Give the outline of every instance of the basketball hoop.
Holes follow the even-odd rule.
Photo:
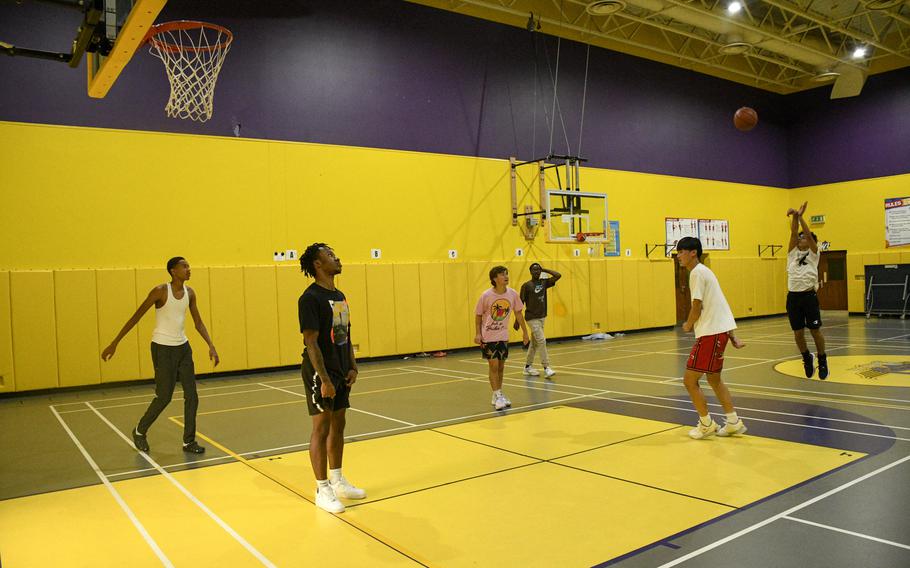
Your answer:
[[[213,110],[213,95],[218,76],[233,39],[231,32],[222,26],[198,21],[173,21],[152,26],[146,36],[151,54],[159,58],[165,65],[171,88],[170,96],[165,109],[167,116],[204,122],[211,118]]]

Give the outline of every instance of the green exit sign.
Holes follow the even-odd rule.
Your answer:
[[[810,218],[810,222],[814,224],[821,224],[825,223],[825,215],[812,215]]]

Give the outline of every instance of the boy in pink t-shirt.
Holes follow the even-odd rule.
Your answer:
[[[489,380],[493,391],[492,404],[496,410],[501,410],[512,405],[502,392],[503,373],[505,361],[508,357],[509,316],[512,312],[523,333],[523,344],[527,345],[529,341],[528,331],[523,314],[524,306],[517,292],[508,286],[509,280],[508,269],[503,266],[495,266],[489,273],[492,288],[485,291],[478,300],[475,310],[475,342],[481,346],[483,357],[489,361]]]

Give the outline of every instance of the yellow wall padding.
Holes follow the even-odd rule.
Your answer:
[[[618,261],[611,259],[605,263],[606,267],[607,315],[607,321],[604,325],[604,330],[612,332],[621,331],[627,329],[625,325],[624,307],[624,273],[627,267],[632,267],[631,262]]]
[[[220,352],[220,347],[216,339],[212,334],[211,304],[210,273],[209,269],[204,267],[193,268],[191,263],[191,278],[188,283],[189,287],[195,292],[197,308],[205,326]],[[209,357],[209,347],[196,329],[190,310],[188,310],[185,322],[185,331],[190,343],[193,353],[195,368],[197,374],[221,371],[221,365],[216,369]]]
[[[11,310],[10,299],[10,276],[8,271],[0,271],[0,392],[10,392],[16,390],[12,344]]]
[[[422,338],[422,323],[421,312],[425,308],[421,305],[419,267],[417,263],[408,263],[404,264],[395,264],[393,272],[396,331],[396,353],[411,354],[423,351]],[[431,311],[432,307],[427,305],[426,310]]]
[[[464,263],[444,265],[446,318],[446,335],[449,348],[458,348],[474,345],[473,341],[475,333],[474,314],[475,304],[480,295],[469,294],[468,281],[468,265]]]
[[[154,378],[154,367],[149,351],[152,336],[156,323],[156,309],[154,304],[136,326],[137,339],[140,350],[139,362],[141,378]],[[136,268],[135,273],[136,284],[135,291],[135,307],[140,306],[146,299],[153,288],[170,280],[164,268]],[[191,278],[195,280],[195,273]]]
[[[127,321],[134,313],[139,305],[136,301],[136,277],[134,269],[107,269],[96,271],[98,307],[98,323],[100,346],[101,350],[108,346]],[[133,380],[140,377],[140,357],[150,358],[150,349],[148,343],[140,347],[135,327],[119,342],[114,358],[101,364],[101,376],[102,382]],[[154,320],[154,313],[147,312],[144,317]],[[155,311],[153,306],[150,311]]]
[[[301,363],[303,347],[302,335],[300,331],[298,312],[298,299],[311,282],[301,271],[299,265],[288,265],[278,265],[276,275],[277,299],[279,357],[281,365],[292,365]]]
[[[343,272],[335,283],[344,294],[349,305],[351,328],[351,339],[353,343],[356,357],[371,357],[370,322],[367,297],[367,286],[366,265],[359,264],[343,266]],[[307,280],[308,284],[313,280]],[[387,332],[388,328],[382,331]]]
[[[634,260],[624,265],[623,278],[623,293],[622,297],[623,309],[623,319],[624,323],[621,329],[625,330],[636,329],[640,327],[640,312],[639,299],[640,295],[639,288],[639,273],[640,261]]]
[[[10,290],[12,319],[13,347],[16,369],[16,382],[18,390],[30,390],[58,387],[57,348],[56,344],[54,288],[53,273],[49,271],[24,271],[10,273]]]
[[[368,321],[371,356],[391,355],[399,352],[396,347],[396,328],[393,265],[368,264],[366,268],[367,299]]]
[[[278,316],[276,270],[275,266],[256,266],[254,267],[245,267],[243,272],[246,313],[247,353],[247,365],[252,368],[276,367],[279,363]]]
[[[212,324],[209,329],[219,353],[221,361],[218,371],[228,371],[248,368],[247,357],[246,322],[243,282],[243,267],[211,267],[210,272],[210,298]]]
[[[558,283],[556,288],[568,285],[572,291],[571,312],[572,316],[572,330],[570,335],[584,335],[592,333],[591,308],[591,292],[589,263],[587,259],[581,259],[568,262],[571,272],[571,278],[564,278]]]
[[[606,330],[607,318],[607,307],[608,299],[606,275],[606,263],[593,261],[589,263],[589,269],[591,292],[591,309],[590,313],[591,327],[591,332],[599,332]]]
[[[446,321],[447,317],[445,297],[444,263],[421,263],[419,267],[419,283],[417,283],[420,302],[420,318],[422,334],[421,339],[421,350],[427,353],[446,349],[448,345],[446,334]]]
[[[101,380],[98,322],[96,275],[95,270],[62,270],[54,272],[54,287],[56,314],[56,335],[57,341],[59,386],[63,387],[94,384],[99,384]]]

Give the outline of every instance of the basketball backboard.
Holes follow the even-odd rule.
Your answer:
[[[85,55],[88,78],[88,95],[97,98],[103,98],[144,40],[150,28],[168,0],[81,0],[70,2],[55,2],[54,10],[70,10],[73,14],[73,25],[78,27],[74,38],[65,38],[71,47],[69,52],[59,52],[8,43],[0,37],[0,52],[12,56],[22,56],[56,61],[67,64],[70,68],[78,68]],[[42,20],[39,16],[34,23],[40,27]]]
[[[547,200],[546,204],[548,223],[548,242],[561,243],[577,243],[581,242],[596,243],[609,242],[610,236],[608,218],[607,195],[603,194],[566,190],[547,190]]]
[[[88,95],[94,98],[104,98],[111,87],[144,40],[149,29],[168,0],[103,0],[104,14],[101,22],[102,28],[95,34],[103,37],[108,49],[87,50],[86,55],[88,74]]]

